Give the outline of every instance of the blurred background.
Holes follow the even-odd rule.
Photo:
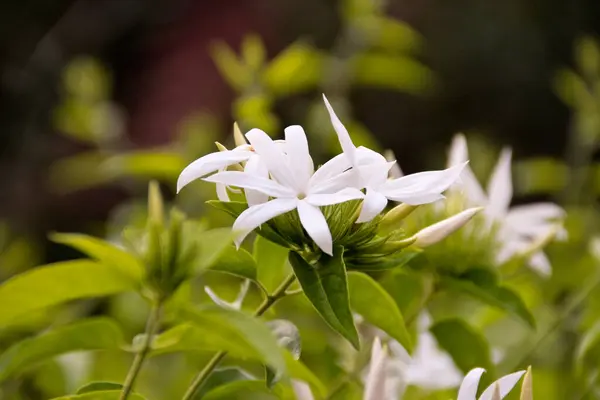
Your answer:
[[[177,175],[188,162],[214,149],[216,139],[230,148],[233,122],[237,121],[244,132],[257,126],[278,137],[286,125],[302,124],[311,138],[313,156],[321,162],[339,150],[320,96],[325,92],[357,142],[378,150],[392,149],[405,173],[444,167],[451,136],[463,131],[468,139],[474,168],[479,177],[487,177],[502,146],[514,147],[515,203],[537,200],[555,200],[571,211],[575,245],[554,250],[569,276],[576,249],[586,248],[597,219],[595,200],[600,183],[592,163],[600,136],[600,51],[594,40],[600,29],[600,4],[597,0],[537,1],[424,0],[420,1],[385,0],[219,0],[5,0],[0,8],[0,280],[38,264],[70,258],[78,254],[46,240],[50,231],[77,231],[116,238],[125,224],[142,223],[148,180],[159,179],[172,199]],[[204,200],[214,198],[213,187],[200,184],[177,198],[178,205],[194,217],[204,217],[213,225],[227,225],[231,220],[204,207]],[[556,278],[550,286],[549,301],[558,303],[580,284],[586,270],[566,281]],[[111,306],[99,301],[86,313],[103,314]],[[134,333],[144,321],[133,318],[129,326]]]

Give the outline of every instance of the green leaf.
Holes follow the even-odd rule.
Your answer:
[[[212,45],[210,51],[212,57],[220,73],[230,86],[239,92],[252,83],[252,70],[241,62],[235,52],[224,42],[217,42]]]
[[[515,292],[508,288],[501,286],[494,282],[489,282],[483,285],[470,280],[444,276],[441,280],[442,286],[451,290],[467,294],[477,299],[520,318],[533,328],[536,326],[535,319],[522,300]]]
[[[257,269],[258,281],[270,292],[274,291],[286,275],[286,266],[289,250],[258,235],[254,242],[253,255],[256,262]]]
[[[286,369],[283,354],[283,349],[279,346],[275,337],[267,326],[259,320],[243,312],[210,305],[198,309],[186,308],[181,313],[199,329],[211,340],[212,344],[241,358],[248,358],[261,361],[281,373],[285,373]]]
[[[383,271],[396,268],[400,268],[410,262],[414,258],[422,252],[420,251],[402,251],[398,254],[393,256],[377,257],[357,257],[347,261],[347,266],[348,270],[365,271]]]
[[[175,181],[178,176],[187,164],[187,160],[179,153],[167,150],[155,149],[157,150],[140,150],[112,156],[100,165],[99,170],[104,172],[106,176],[109,176],[114,179],[129,176],[147,179],[158,179],[166,181]]]
[[[143,264],[135,257],[126,251],[110,243],[98,238],[82,234],[74,233],[53,233],[49,236],[53,242],[63,244],[73,248],[100,262],[118,270],[138,282],[142,280],[145,274],[145,269]]]
[[[347,339],[357,350],[360,346],[358,336],[350,309],[346,272],[343,260],[343,249],[340,245],[334,249],[333,258],[323,254],[315,266],[309,264],[297,252],[290,252],[289,259],[292,266],[305,295],[313,305],[317,311],[329,325],[333,329]]]
[[[448,319],[436,323],[430,329],[437,341],[440,347],[447,351],[453,359],[457,367],[466,374],[467,372],[476,367],[485,368],[488,372],[493,371],[494,366],[491,359],[491,354],[488,342],[482,334],[461,320],[457,319]]]
[[[120,390],[107,390],[103,391],[98,391],[90,392],[82,394],[72,395],[51,399],[52,400],[119,400],[121,392]],[[146,400],[146,398],[140,395],[135,393],[131,393],[128,398],[128,400]]]
[[[254,377],[243,370],[238,368],[221,368],[223,369],[218,369],[213,372],[199,390],[194,397],[196,399],[203,399],[206,394],[214,389],[232,382],[246,381],[256,379]]]
[[[199,256],[195,263],[195,268],[196,272],[201,272],[214,266],[214,265],[222,255],[226,253],[232,243],[233,237],[230,226],[223,228],[218,228],[205,231],[198,233],[195,239],[199,249],[198,252]]]
[[[236,381],[218,387],[208,392],[203,398],[203,400],[279,400],[279,396],[268,389],[263,381],[249,381]]]
[[[251,254],[247,251],[241,248],[236,250],[234,246],[230,246],[223,251],[220,256],[212,265],[210,269],[221,272],[227,273],[252,280],[257,280],[257,266]]]
[[[122,274],[111,267],[90,260],[78,260],[47,265],[33,269],[9,279],[0,286],[0,326],[13,322],[17,318],[37,310],[75,299],[104,296],[126,291],[137,289],[137,284],[128,279],[124,279]]]
[[[348,272],[348,279],[350,298],[352,309],[361,315],[371,324],[381,329],[395,339],[406,349],[410,352],[412,349],[412,345],[410,335],[407,329],[402,315],[393,298],[373,279],[364,273],[354,272]]]
[[[123,386],[122,384],[113,382],[97,381],[99,382],[94,382],[88,383],[81,387],[77,390],[76,394],[82,394],[101,391],[107,391],[122,390]]]
[[[56,356],[76,351],[88,350],[117,349],[124,343],[121,331],[117,325],[111,320],[106,318],[99,318],[86,320],[58,328],[38,336],[25,339],[15,344],[0,355],[0,382],[18,373],[35,364]]]
[[[586,361],[591,361],[597,364],[598,357],[600,354],[600,321],[592,326],[589,330],[582,335],[579,345],[577,347],[575,354],[575,365],[579,373],[582,371]]]

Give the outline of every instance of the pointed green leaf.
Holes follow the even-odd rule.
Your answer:
[[[137,284],[129,279],[124,279],[122,274],[111,267],[89,260],[72,261],[52,264],[35,268],[5,281],[0,287],[0,325],[6,325],[15,319],[33,311],[75,299],[104,296],[126,291],[137,289]]]
[[[263,381],[255,381],[250,380],[246,381],[236,381],[218,387],[208,392],[203,398],[203,400],[278,400],[281,398],[276,394],[268,389]]]
[[[51,399],[52,400],[120,400],[121,390],[107,390],[105,391],[95,391],[82,394],[72,395]],[[128,398],[128,400],[146,400],[146,398],[140,395],[135,393],[131,393]]]
[[[212,264],[210,269],[213,270],[218,271],[253,280],[257,280],[257,266],[253,258],[248,251],[241,248],[237,249],[233,246],[228,246]]]
[[[257,269],[258,281],[270,292],[274,291],[287,274],[286,266],[289,250],[258,235],[254,241],[253,256],[256,262]]]
[[[290,252],[289,259],[292,266],[305,295],[330,327],[346,338],[355,348],[359,349],[359,340],[350,309],[346,272],[343,260],[343,247],[336,246],[333,257],[322,255],[320,260],[314,266],[307,263],[297,252]]]
[[[220,349],[233,353],[239,357],[259,360],[279,372],[284,373],[286,369],[283,354],[283,349],[279,346],[275,337],[267,326],[261,321],[243,312],[229,309],[225,309],[211,305],[196,309],[190,308],[182,309],[182,314],[199,329],[203,331],[203,335],[210,336],[214,345],[219,345]]]
[[[444,276],[441,280],[443,287],[455,291],[467,294],[490,305],[498,308],[522,319],[533,328],[536,326],[535,319],[521,298],[515,292],[508,288],[496,284],[492,282],[485,284],[479,284],[467,279],[462,279]]]
[[[578,372],[581,372],[585,364],[586,360],[591,361],[596,365],[600,351],[600,321],[595,323],[592,327],[583,334],[575,353],[575,365]]]
[[[348,282],[350,290],[350,300],[352,309],[361,315],[371,324],[381,329],[395,339],[406,349],[410,352],[412,348],[411,338],[406,326],[402,315],[397,305],[391,296],[373,279],[364,273],[356,272],[348,272]]]
[[[493,374],[494,366],[491,359],[491,354],[488,342],[483,335],[465,322],[458,319],[448,319],[436,323],[430,329],[437,341],[440,347],[447,351],[453,359],[457,367],[461,369],[465,374],[473,368],[480,367]]]
[[[59,355],[77,351],[88,350],[117,349],[124,344],[122,333],[119,328],[112,320],[104,318],[86,320],[52,330],[38,336],[25,339],[15,344],[0,355],[0,382],[38,363]]]
[[[234,382],[255,380],[255,378],[247,372],[238,368],[221,368],[212,372],[206,381],[194,397],[196,399],[203,399],[207,393],[221,386]]]
[[[205,231],[198,233],[195,239],[199,248],[195,268],[196,272],[200,272],[212,267],[223,254],[229,249],[233,239],[231,228],[227,227],[223,228],[218,228]]]
[[[135,281],[140,282],[143,278],[145,274],[145,269],[143,264],[133,255],[113,244],[101,239],[83,234],[75,233],[52,233],[49,238],[54,242],[62,244],[73,248],[102,263],[121,271],[127,276],[131,277]]]
[[[86,384],[78,389],[76,393],[77,395],[88,393],[102,391],[109,391],[122,390],[123,386],[122,384],[113,382],[97,381],[99,382],[93,382]]]

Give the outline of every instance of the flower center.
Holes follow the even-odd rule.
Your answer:
[[[302,199],[306,198],[306,194],[301,192],[297,194],[297,198],[300,200],[304,200]]]

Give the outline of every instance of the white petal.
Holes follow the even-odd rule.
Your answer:
[[[352,188],[347,188],[331,194],[311,194],[304,199],[311,204],[315,206],[323,206],[337,204],[352,200],[360,199],[364,198],[364,194],[360,190]]]
[[[260,155],[254,155],[254,156],[249,158],[249,159],[246,163],[244,170],[245,173],[266,179],[270,176],[268,170],[265,164],[261,159]],[[245,193],[248,206],[251,206],[259,204],[264,203],[268,201],[269,195],[256,190],[246,189]]]
[[[209,286],[205,286],[204,289],[206,293],[216,305],[226,309],[235,309],[235,307],[230,303],[220,298]]]
[[[392,150],[385,150],[384,155],[385,159],[389,162],[395,162],[389,172],[389,177],[392,179],[396,179],[402,177],[404,174],[401,169],[397,161],[396,162],[396,157]]]
[[[427,227],[418,232],[414,235],[417,239],[414,245],[423,248],[430,246],[439,242],[462,227],[473,218],[476,214],[482,210],[482,208],[470,208],[448,218]]]
[[[232,228],[233,231],[236,236],[235,242],[238,248],[248,234],[265,222],[277,216],[293,210],[297,204],[297,199],[275,199],[268,202],[250,207],[241,213],[235,221]]]
[[[204,178],[205,181],[224,184],[230,186],[234,186],[246,189],[256,190],[273,197],[295,197],[295,192],[291,189],[280,184],[275,181],[243,172],[235,171],[226,171]]]
[[[482,394],[478,400],[491,400],[493,395],[494,390],[494,386],[496,383],[499,385],[501,398],[504,398],[514,387],[525,373],[525,371],[520,371],[505,376],[499,379],[490,385]],[[461,398],[457,400],[462,400]]]
[[[366,195],[363,201],[361,211],[356,223],[362,223],[370,221],[376,216],[384,210],[388,202],[387,198],[383,195],[375,190],[367,187]]]
[[[360,187],[368,187],[379,188],[387,182],[390,169],[394,166],[395,162],[390,162],[378,160],[369,164],[366,164],[355,167],[355,169],[360,175]]]
[[[181,173],[178,179],[177,186],[177,192],[191,182],[215,171],[222,170],[231,165],[245,161],[254,154],[252,151],[246,150],[232,150],[230,151],[226,151],[211,153],[196,160],[187,166]]]
[[[230,200],[229,196],[227,192],[227,186],[223,184],[218,183],[217,182],[216,187],[217,196],[219,200],[225,202],[229,202]]]
[[[314,398],[310,389],[309,385],[302,381],[296,380],[292,380],[292,386],[296,399],[297,400],[314,400]]]
[[[466,138],[463,134],[457,134],[453,138],[448,157],[448,163],[447,167],[449,167],[460,164],[465,163],[468,159],[468,150]]]
[[[350,169],[340,174],[314,184],[309,185],[308,191],[307,195],[320,193],[323,194],[327,194],[339,191],[345,188],[363,189],[360,183],[361,179],[356,169]]]
[[[245,134],[257,154],[259,154],[273,177],[281,184],[299,190],[297,181],[281,146],[276,143],[263,131],[259,129],[253,129]]]
[[[559,206],[553,203],[547,202],[543,203],[537,203],[515,206],[510,209],[506,217],[507,220],[513,220],[520,221],[524,220],[531,221],[543,221],[560,219],[565,217],[565,211]]]
[[[385,351],[382,347],[379,339],[377,336],[373,343],[369,371],[365,384],[363,400],[380,400],[384,398],[385,382],[385,373],[384,369],[385,365],[386,357]]]
[[[440,171],[429,171],[408,175],[398,179],[389,181],[384,184],[380,190],[389,200],[400,201],[412,205],[426,204],[442,198],[441,193],[456,181],[466,164],[462,164]]]
[[[322,251],[329,255],[333,254],[332,236],[324,216],[319,208],[310,204],[305,199],[297,202],[297,209],[300,219],[302,225],[308,234]]]
[[[359,146],[356,150],[356,162],[355,166],[364,165],[375,164],[384,165],[391,161],[392,165],[397,160],[388,160],[381,154],[371,149],[367,148],[363,146]]]
[[[470,203],[472,206],[484,206],[489,202],[484,191],[471,168],[467,165],[462,172],[458,180],[452,187],[460,190]]]
[[[336,132],[341,146],[344,154],[347,156],[351,164],[355,166],[356,156],[356,147],[353,143],[347,130],[341,122],[335,113],[329,102],[323,93],[323,98],[327,109],[329,113],[332,124]]]
[[[314,171],[313,161],[309,153],[307,138],[302,126],[297,125],[287,127],[284,131],[285,132],[286,152],[291,168],[296,175],[297,181],[301,184],[305,186],[304,191]]]
[[[339,154],[334,157],[321,166],[312,176],[309,184],[312,186],[317,185],[322,182],[326,181],[342,173],[350,168],[351,166],[347,156],[344,154]]]
[[[504,148],[501,153],[498,161],[490,178],[488,186],[488,192],[489,202],[486,211],[488,214],[494,218],[501,218],[507,213],[512,197],[513,191],[512,184],[511,169],[512,149]]]
[[[246,296],[250,286],[250,282],[252,282],[248,279],[245,279],[243,283],[241,284],[239,293],[235,300],[230,304],[237,310],[241,310],[243,302]]]
[[[474,368],[466,375],[461,384],[458,393],[457,400],[476,400],[477,389],[482,375],[486,370],[482,368]]]
[[[532,255],[529,261],[529,266],[536,271],[541,275],[546,277],[551,275],[552,271],[551,265],[547,257],[544,252],[540,251]]]

